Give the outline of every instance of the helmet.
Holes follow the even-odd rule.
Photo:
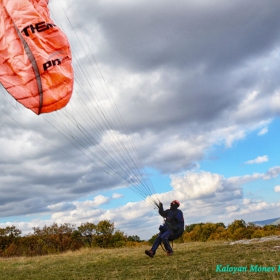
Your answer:
[[[178,207],[180,206],[180,202],[178,200],[174,200],[170,203],[173,204],[177,204],[177,208]]]

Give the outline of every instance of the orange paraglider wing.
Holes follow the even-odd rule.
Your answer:
[[[53,22],[50,18],[48,7],[48,0],[0,0],[0,82],[15,99],[29,109],[38,114],[51,112],[63,108],[67,104],[71,97],[73,89],[73,75],[72,60],[69,42],[66,36]]]

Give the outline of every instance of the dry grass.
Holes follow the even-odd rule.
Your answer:
[[[280,258],[279,241],[272,241],[270,242],[258,243],[246,245],[242,244],[230,245],[224,242],[216,242],[175,244],[174,247],[175,254],[171,257],[167,257],[160,247],[156,255],[152,260],[144,254],[145,247],[113,249],[84,249],[77,252],[71,252],[60,255],[54,255],[41,257],[0,259],[0,279],[11,280],[15,280],[20,279],[24,280],[33,279],[40,280],[103,279],[118,279],[122,280],[129,279],[214,279],[280,279],[280,272],[278,272],[278,265],[280,265]],[[234,274],[230,272],[219,272],[215,270],[220,263],[223,266],[248,267],[247,272],[238,272]],[[251,265],[258,265],[264,267],[275,267],[275,272],[255,272],[249,271]]]

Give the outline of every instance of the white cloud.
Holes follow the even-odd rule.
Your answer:
[[[225,210],[230,213],[237,211],[239,208],[239,206],[236,206],[233,205],[225,207]]]
[[[251,202],[251,200],[246,198],[243,200],[243,204],[246,205],[250,204]]]
[[[269,180],[269,179],[278,177],[278,176],[280,173],[280,166],[275,166],[271,168],[264,174],[263,179],[265,180]]]
[[[114,193],[112,196],[113,199],[117,199],[123,197],[123,195],[122,194]]]
[[[108,202],[110,198],[102,195],[99,195],[95,197],[94,196],[93,200],[88,200],[80,202],[76,202],[74,203],[77,207],[82,208],[88,209],[91,208],[95,208],[103,204],[108,203]]]
[[[173,175],[171,177],[172,180],[171,185],[175,191],[184,195],[188,199],[198,199],[206,197],[211,197],[215,196],[217,192],[221,192],[224,189],[222,176],[208,172],[186,172],[183,176]]]
[[[235,213],[239,216],[243,216],[265,210],[269,209],[275,206],[275,204],[270,204],[264,201],[257,201],[259,202],[254,202],[249,204],[245,207],[240,209],[239,213]]]
[[[274,191],[276,192],[280,192],[280,185],[278,185],[274,187]]]
[[[261,136],[267,133],[268,132],[268,128],[266,127],[262,129],[258,132],[259,137],[260,136]]]
[[[250,160],[244,163],[247,164],[259,164],[264,162],[268,162],[269,159],[267,155],[263,155],[265,156],[259,156],[256,158],[252,160]]]
[[[76,208],[74,204],[73,203],[61,202],[63,203],[52,204],[54,205],[49,205],[47,208],[51,210],[53,212],[62,212],[68,210],[72,210]]]

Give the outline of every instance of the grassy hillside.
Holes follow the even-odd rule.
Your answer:
[[[143,251],[149,247],[124,248],[116,249],[83,249],[79,251],[56,255],[28,258],[24,257],[18,258],[0,259],[0,279],[11,280],[15,280],[19,279],[26,280],[30,279],[44,280],[99,279],[118,279],[122,280],[131,279],[234,279],[280,279],[280,246],[279,241],[269,241],[271,242],[254,243],[249,245],[241,244],[229,245],[229,242],[207,242],[203,243],[197,242],[178,244],[174,244],[174,255],[170,257],[166,256],[160,246],[156,256],[152,259],[146,256]],[[241,271],[234,273],[234,268]]]

